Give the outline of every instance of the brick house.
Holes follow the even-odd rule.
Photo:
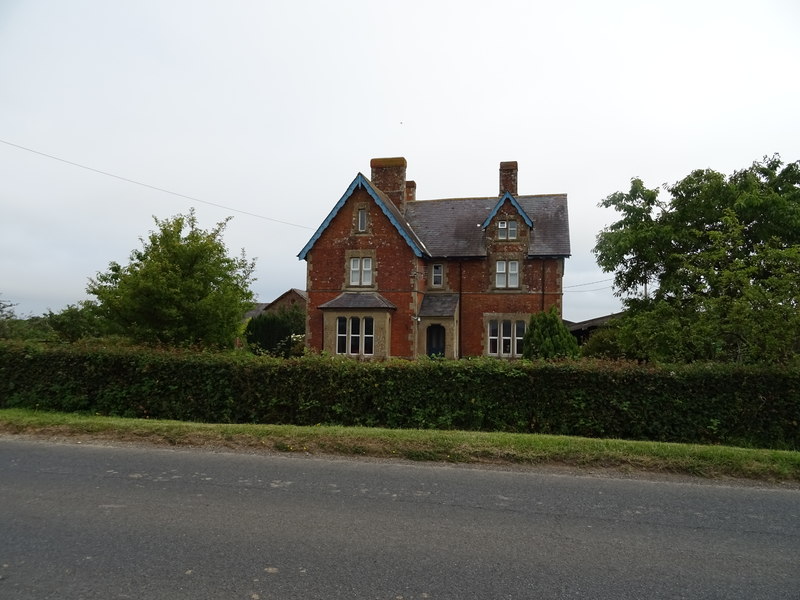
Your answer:
[[[415,182],[406,180],[405,158],[372,159],[370,180],[359,173],[299,254],[307,263],[308,314],[305,341],[311,349],[368,358],[401,357],[413,358],[425,354],[453,358],[481,355],[514,358],[522,353],[522,339],[530,314],[556,307],[561,311],[564,259],[570,255],[567,203],[566,194],[521,196],[517,192],[517,162],[500,163],[499,196],[417,201]]]

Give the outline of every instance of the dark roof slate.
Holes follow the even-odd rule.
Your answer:
[[[379,294],[374,292],[346,292],[341,294],[334,299],[319,306],[319,309],[396,309],[395,305]]]
[[[243,319],[246,320],[256,317],[263,313],[269,304],[267,303],[254,303],[251,309],[244,314]]]
[[[458,306],[459,298],[458,294],[428,294],[423,299],[419,313],[419,317],[454,317]]]
[[[468,198],[412,201],[406,205],[406,220],[422,241],[432,257],[481,257],[486,255],[483,225],[498,203],[498,197]],[[569,230],[566,194],[549,195],[519,196],[515,199],[533,222],[533,232],[529,249],[529,256],[570,256]]]
[[[507,193],[502,197],[487,197],[413,201],[406,204],[405,214],[363,174],[359,173],[308,242],[298,255],[299,259],[305,259],[307,254],[351,195],[359,188],[365,189],[418,257],[486,257],[484,229],[503,203],[509,201],[516,207],[526,224],[532,222],[533,226],[528,256],[570,256],[569,226],[566,194],[513,196]]]

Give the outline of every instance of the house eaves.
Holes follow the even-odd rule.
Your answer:
[[[533,229],[533,223],[531,219],[513,195],[508,192],[506,192],[495,205],[494,207],[482,224],[482,228],[485,230],[497,213],[502,205],[508,200],[521,216],[528,227]]]
[[[357,189],[361,188],[365,189],[409,246],[418,258],[429,255],[425,246],[415,233],[411,227],[388,197],[374,187],[363,174],[359,173],[308,242],[297,256],[301,260],[305,260],[308,253],[347,201]]]

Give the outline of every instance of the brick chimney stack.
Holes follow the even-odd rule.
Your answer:
[[[517,161],[511,161],[507,162],[501,162],[499,172],[499,196],[503,196],[507,192],[516,197],[517,194],[518,165]]]
[[[415,181],[406,181],[406,197],[405,199],[407,203],[416,201],[416,185]]]
[[[370,161],[371,171],[371,180],[374,185],[389,197],[394,204],[404,213],[406,194],[406,171],[407,163],[405,158],[401,157],[396,157],[392,158],[375,158]]]

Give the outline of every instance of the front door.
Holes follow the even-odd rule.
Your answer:
[[[432,356],[445,356],[445,328],[441,325],[430,325],[427,329],[427,342],[426,346],[427,350],[427,355]]]

